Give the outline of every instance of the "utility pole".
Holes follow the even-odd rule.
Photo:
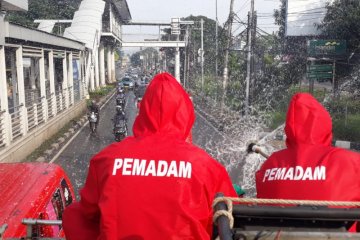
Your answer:
[[[217,4],[217,0],[216,1],[216,15],[215,32],[215,36],[216,34],[215,39],[216,37],[215,42],[216,47],[215,60],[215,74],[216,80],[217,82],[218,70],[218,17]]]
[[[249,14],[248,33],[247,53],[247,67],[246,86],[245,106],[245,116],[248,116],[249,112],[249,94],[250,90],[251,72],[251,61],[253,53],[252,42],[253,29],[253,25],[254,21],[253,22],[254,10],[254,0],[251,0],[251,9]]]
[[[201,50],[200,54],[201,64],[201,74],[202,88],[202,92],[204,89],[204,49],[203,28],[204,21],[205,20],[201,19]]]
[[[188,52],[189,40],[189,36],[188,34],[189,30],[189,26],[186,26],[185,38],[186,46],[184,50],[185,57],[184,58],[184,64],[183,71],[184,69],[183,76],[183,80],[184,78],[183,83],[184,87],[186,88],[187,75],[188,65]]]
[[[230,11],[228,19],[227,40],[225,54],[224,64],[223,81],[223,92],[221,106],[221,110],[225,106],[226,90],[228,79],[228,68],[229,54],[230,42],[231,44],[232,28],[233,17],[234,15],[233,10],[234,0],[231,0],[230,7]]]
[[[175,52],[175,77],[180,84],[180,52],[179,47],[176,47]],[[177,35],[177,41],[179,41],[179,35]]]

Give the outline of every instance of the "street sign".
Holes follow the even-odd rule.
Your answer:
[[[312,79],[332,79],[333,77],[333,76],[332,72],[308,72],[307,74],[307,78]]]
[[[345,40],[309,40],[307,43],[307,47],[308,55],[311,56],[337,56],[346,54],[346,50],[347,46]]]
[[[332,65],[328,65],[322,64],[324,65],[310,65],[308,69],[309,71],[310,72],[332,72],[333,68],[333,66]]]
[[[180,35],[180,18],[172,18],[171,21],[171,34],[178,35]]]

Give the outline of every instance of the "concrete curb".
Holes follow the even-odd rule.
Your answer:
[[[348,141],[344,141],[338,140],[337,141],[333,141],[333,145],[337,147],[345,148],[347,149],[360,151],[360,143],[352,142]]]
[[[55,142],[51,144],[51,147],[43,152],[43,156],[38,157],[35,161],[38,162],[47,162],[53,158],[58,152],[59,149],[66,144],[66,143],[74,134],[78,132],[78,131],[87,121],[87,115],[85,112],[85,115],[81,117],[78,121],[71,121],[73,122],[73,126],[71,127],[60,137]],[[102,107],[107,101],[113,95],[116,90],[117,89],[114,89],[107,95],[102,98],[99,102],[100,107]]]
[[[334,140],[333,142],[332,140],[332,145],[338,147],[351,150],[355,150],[360,151],[360,143],[347,141],[338,140]],[[286,136],[281,134],[279,134],[275,136],[275,140],[285,141],[286,140]]]

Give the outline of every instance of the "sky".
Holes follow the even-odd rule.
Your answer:
[[[170,22],[172,17],[186,17],[192,15],[197,16],[202,15],[215,20],[216,12],[216,0],[127,0],[127,1],[133,21],[161,21]],[[255,4],[255,9],[258,14],[258,27],[264,31],[270,33],[278,29],[274,24],[273,13],[275,9],[280,9],[280,0],[254,0]],[[146,38],[156,38],[159,31],[158,27],[130,26],[124,26],[123,31],[125,41],[140,40],[136,35],[141,34],[143,39]],[[247,13],[250,9],[251,0],[234,0],[234,11],[242,22],[247,22]],[[222,26],[226,21],[228,17],[230,9],[230,0],[217,0],[217,8],[219,24]],[[235,34],[241,32],[245,27],[241,24],[234,24],[233,31]]]

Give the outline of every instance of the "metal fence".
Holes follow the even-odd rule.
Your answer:
[[[11,139],[12,141],[15,140],[23,135],[22,129],[21,114],[21,110],[24,106],[22,103],[21,105],[13,107],[14,108],[9,109],[9,112],[13,112],[10,114],[11,120]]]
[[[59,113],[63,110],[62,105],[63,98],[61,93],[58,93],[58,95],[56,95],[56,103],[57,113]]]
[[[5,142],[5,128],[6,128],[4,119],[6,111],[1,111],[0,114],[0,148],[3,148],[4,147],[6,143]]]
[[[28,131],[31,131],[37,127],[45,123],[44,109],[43,106],[42,99],[44,98],[42,98],[34,99],[36,100],[31,103],[28,103],[26,104],[28,125]]]
[[[48,112],[48,119],[52,119],[50,118],[54,117],[53,108],[53,101],[54,97],[53,99],[54,94],[50,94],[52,95],[48,95],[49,97],[45,100],[47,100]]]

